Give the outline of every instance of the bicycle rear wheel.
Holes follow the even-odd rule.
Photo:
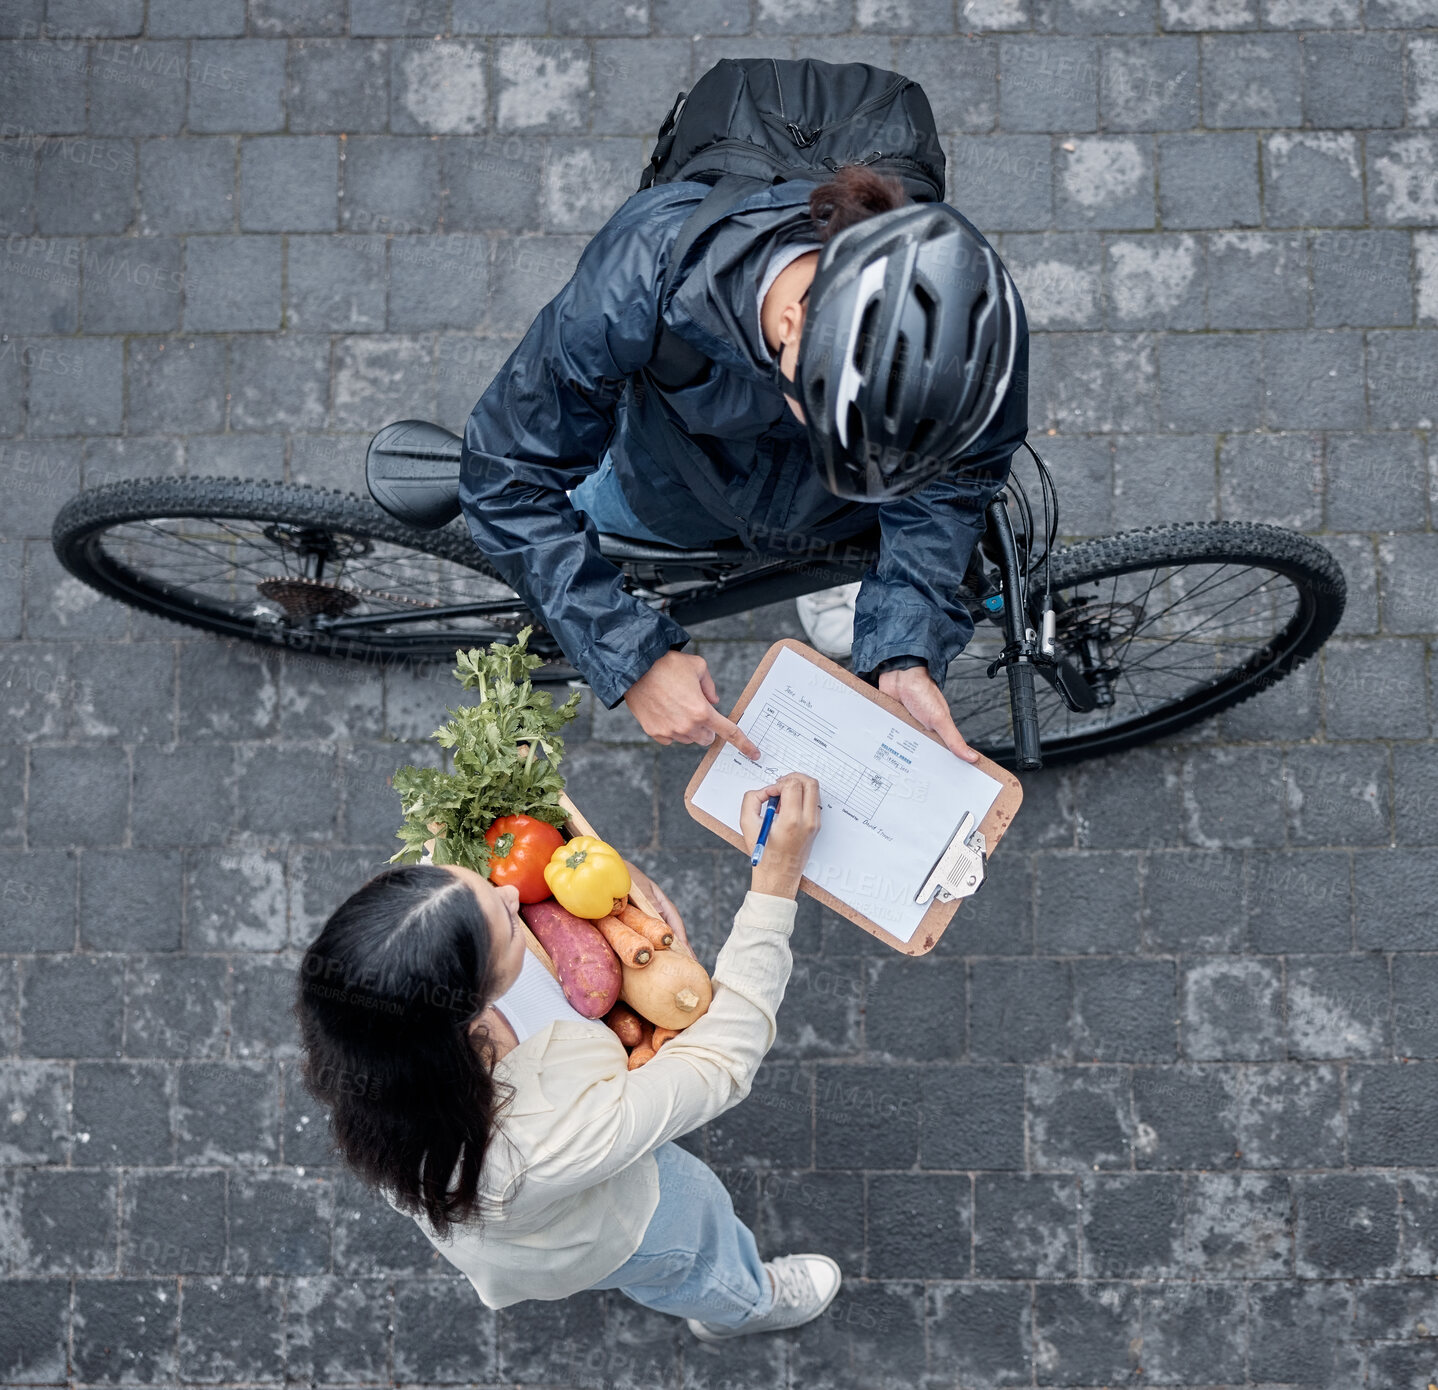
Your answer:
[[[491,568],[461,525],[426,531],[403,525],[367,499],[346,492],[235,478],[129,480],[82,492],[64,505],[52,525],[52,545],[69,573],[118,601],[183,624],[258,643],[382,665],[452,661],[456,650],[507,639],[527,624],[537,624],[529,649],[552,659],[534,676],[555,681],[575,674],[515,591]],[[458,604],[479,605],[475,614],[426,616],[427,611]]]
[[[1124,750],[1176,732],[1247,699],[1280,680],[1320,649],[1343,615],[1346,589],[1341,566],[1321,544],[1285,529],[1253,523],[1219,522],[1153,528],[1090,541],[1054,552],[1052,569],[1058,656],[1083,673],[1101,700],[1088,712],[1072,712],[1051,683],[1036,681],[1041,750],[1047,766]],[[958,726],[971,744],[1006,766],[1015,760],[1008,686],[987,676],[986,668],[1004,646],[1001,627],[985,613],[969,646],[950,666],[944,688]],[[1040,573],[1033,578],[1037,603]]]

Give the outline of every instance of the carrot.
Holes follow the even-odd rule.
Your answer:
[[[652,952],[649,940],[612,915],[599,918],[594,924],[617,955],[622,963],[637,967],[643,967],[649,962]]]
[[[663,1043],[676,1036],[681,1030],[670,1028],[664,1028],[656,1026],[653,1033],[653,1046],[656,1052]]]
[[[643,1040],[643,1025],[638,1015],[624,1004],[618,1002],[604,1017],[604,1022],[614,1031],[626,1048],[637,1046]]]
[[[635,1069],[654,1057],[655,1051],[653,1044],[654,1029],[651,1024],[643,1022],[643,1038],[630,1052],[627,1065],[629,1070]]]
[[[655,949],[668,949],[674,941],[674,934],[665,922],[660,919],[650,916],[631,903],[627,903],[621,911],[615,914],[621,922],[643,935]]]

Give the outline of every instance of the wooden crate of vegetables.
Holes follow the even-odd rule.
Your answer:
[[[528,673],[542,661],[527,651],[528,627],[511,643],[457,652],[454,674],[465,688],[479,691],[479,703],[448,710],[452,718],[432,736],[452,753],[453,771],[404,765],[391,780],[403,803],[404,821],[397,835],[405,844],[390,861],[457,863],[518,890],[528,946],[560,983],[570,1004],[586,1018],[603,1018],[627,1048],[631,1070],[649,1060],[664,1043],[705,1013],[712,999],[712,984],[703,966],[673,934],[616,851],[604,842],[564,791],[562,727],[576,715],[580,692],[556,707],[549,692],[532,688]]]

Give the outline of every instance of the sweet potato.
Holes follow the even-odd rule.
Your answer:
[[[616,1034],[626,1048],[636,1047],[643,1039],[643,1023],[639,1016],[622,1003],[617,1003],[604,1015],[604,1021]]]
[[[646,1022],[643,1025],[643,1036],[639,1044],[630,1052],[627,1065],[629,1070],[635,1069],[651,1059],[655,1054],[655,1049],[652,1042],[654,1030],[652,1025]]]
[[[622,983],[622,973],[619,959],[594,924],[571,914],[552,898],[537,903],[520,905],[520,914],[555,964],[565,996],[573,1007],[586,1018],[601,1018],[615,1005]]]
[[[645,967],[654,953],[654,949],[646,938],[612,915],[607,915],[596,920],[594,924],[621,961],[625,964],[636,967]]]
[[[678,1035],[681,1030],[670,1028],[664,1028],[655,1026],[653,1034],[652,1044],[656,1052],[664,1042]]]
[[[626,903],[623,909],[615,914],[622,923],[646,938],[656,950],[669,948],[674,940],[674,933],[663,920],[650,916],[631,903]]]

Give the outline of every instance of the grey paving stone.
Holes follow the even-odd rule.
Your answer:
[[[1380,225],[1430,225],[1438,208],[1438,187],[1434,136],[1420,132],[1393,134],[1375,132],[1365,139],[1370,221]]]
[[[491,333],[524,333],[540,310],[572,276],[587,239],[578,235],[549,235],[540,237],[495,237],[490,266],[487,326]]]
[[[1042,135],[999,135],[987,136],[962,134],[944,139],[948,180],[956,207],[985,232],[1008,230],[1045,230],[1053,225],[1053,159],[1050,141]]]
[[[1061,960],[1012,960],[988,959],[974,961],[971,970],[970,1055],[977,1060],[1004,1061],[1036,1061],[1067,1057],[1071,1045],[1069,1029],[1072,989],[1069,967]]]
[[[1388,640],[1381,641],[1349,640],[1331,645],[1326,652],[1324,688],[1325,728],[1331,737],[1360,739],[1374,737],[1374,710],[1381,711],[1382,731],[1387,737],[1428,737],[1429,721],[1423,698],[1424,644],[1418,640]]]
[[[333,1269],[356,1283],[366,1282],[366,1277],[392,1273],[432,1274],[445,1272],[447,1267],[411,1218],[395,1212],[386,1203],[374,1204],[371,1192],[351,1174],[342,1170],[334,1178]]]
[[[250,22],[256,32],[268,35],[333,35],[343,33],[346,25],[347,11],[346,0],[250,0]]]
[[[8,1326],[4,1372],[13,1383],[22,1384],[62,1380],[66,1373],[66,1350],[69,1336],[71,1295],[69,1280],[53,1279],[16,1280],[7,1283]]]
[[[115,1272],[116,1177],[112,1173],[41,1168],[20,1171],[16,1182],[19,1208],[15,1250],[16,1272],[24,1274],[46,1274],[101,1275]]]
[[[959,0],[958,9],[959,27],[967,31],[998,31],[1028,28],[1033,22],[1033,6],[1030,0]]]
[[[918,1061],[960,1058],[964,1050],[965,1026],[963,1006],[966,968],[961,960],[926,960],[921,967],[906,972],[894,969],[895,962],[882,960],[869,963],[864,991],[866,1017],[865,1050],[891,1057]],[[928,1027],[904,1017],[915,1005],[929,1022]]]
[[[67,652],[50,644],[29,643],[12,646],[1,659],[11,722],[11,738],[20,741],[63,737],[74,690],[68,674]],[[21,837],[18,826],[13,839],[19,844]]]
[[[1364,222],[1361,152],[1354,133],[1323,130],[1312,132],[1280,132],[1264,137],[1264,199],[1267,224],[1272,227],[1355,225]]]
[[[926,35],[920,38],[902,38],[895,40],[896,68],[920,84],[930,101],[939,131],[991,131],[998,120],[998,44],[972,33],[956,35]]]
[[[147,29],[151,37],[242,37],[245,30],[245,0],[152,0],[148,10]]]
[[[1273,1278],[1291,1273],[1293,1229],[1289,1180],[1283,1177],[1251,1174],[1198,1173],[1190,1176],[1185,1185],[1184,1264],[1192,1271],[1202,1270],[1207,1278],[1250,1275],[1259,1278]]]
[[[271,1063],[214,1062],[192,1062],[179,1068],[176,1114],[178,1160],[182,1163],[210,1165],[218,1163],[248,1167],[272,1163],[278,1156],[278,1114],[277,1073]]]
[[[358,232],[386,232],[397,233],[434,230],[439,210],[439,151],[432,139],[381,137],[359,137],[348,140],[342,158],[346,178],[341,213],[341,227]]]
[[[190,47],[191,70],[187,127],[191,133],[266,132],[284,128],[284,92],[286,45],[281,41],[265,38],[238,39],[194,40]]]
[[[1269,953],[1289,951],[1347,950],[1351,945],[1350,863],[1346,853],[1334,851],[1283,851],[1248,855],[1246,886],[1249,943],[1252,950]]]
[[[1135,1164],[1142,1169],[1219,1169],[1236,1167],[1241,1156],[1239,1132],[1239,1093],[1245,1073],[1216,1065],[1139,1067],[1133,1073],[1135,1132]]]
[[[1286,1015],[1290,1056],[1299,1059],[1387,1057],[1391,1046],[1388,1027],[1389,981],[1387,964],[1380,956],[1289,957],[1286,969]]]
[[[230,1183],[228,1273],[248,1275],[265,1274],[301,1275],[325,1273],[329,1264],[333,1198],[332,1185],[326,1180],[284,1172],[237,1175]]]
[[[0,1095],[4,1104],[4,1117],[0,1124],[0,1153],[7,1165],[34,1164],[66,1164],[71,1150],[71,1089],[69,1068],[60,1063],[11,1063],[0,1083]]]
[[[1336,1066],[1287,1063],[1243,1067],[1239,1073],[1239,1142],[1245,1168],[1341,1167],[1344,1162],[1346,1127],[1341,1103],[1339,1070]]]
[[[334,231],[338,224],[338,189],[339,143],[333,136],[315,135],[296,137],[274,137],[245,140],[242,145],[240,179],[240,226],[247,231]]]
[[[1242,861],[1237,852],[1220,850],[1193,851],[1153,852],[1146,857],[1144,872],[1144,905],[1145,941],[1150,951],[1183,953],[1237,951],[1241,946],[1244,914]]]
[[[1079,39],[1014,36],[999,40],[999,123],[1007,131],[1091,131],[1097,129],[1099,64],[1097,46],[1091,41]]]
[[[1354,1290],[1339,1284],[1249,1284],[1248,1288],[1249,1364],[1252,1375],[1299,1375],[1315,1384],[1339,1382],[1357,1372],[1358,1349],[1344,1346],[1335,1340],[1334,1331],[1350,1327],[1353,1320]]]
[[[183,1057],[189,1059],[218,1055],[225,1048],[226,964],[221,957],[131,956],[125,986],[125,1053],[131,1057]]]
[[[890,1167],[912,1169],[917,1158],[922,1077],[918,1070],[908,1067],[819,1063],[814,1069],[813,1163],[820,1168]],[[765,1112],[740,1123],[740,1112],[733,1112],[709,1132],[709,1157],[715,1161],[737,1161],[747,1154],[750,1161],[767,1152],[775,1156],[765,1161],[805,1165],[810,1144],[807,1107],[810,1088],[807,1077],[796,1068],[775,1066],[772,1076],[759,1075],[766,1088]]]
[[[279,237],[224,236],[188,238],[186,248],[185,297],[185,329],[194,332],[273,330],[281,326],[282,247]]]
[[[591,97],[588,45],[568,39],[501,39],[495,50],[496,117],[499,129],[506,131],[544,130],[558,131],[583,129],[588,120]]]
[[[384,238],[343,236],[290,237],[287,250],[285,327],[291,330],[311,332],[328,330],[359,331],[384,327],[386,287]],[[264,326],[278,326],[277,321]]]
[[[1387,1175],[1325,1174],[1297,1176],[1293,1182],[1296,1214],[1296,1269],[1300,1277],[1312,1277],[1317,1270],[1345,1275],[1380,1277],[1396,1272],[1398,1249],[1396,1184]]]
[[[234,226],[234,191],[237,141],[233,137],[179,138],[144,139],[139,146],[139,228],[148,233],[226,232]]]
[[[1263,0],[1263,24],[1270,28],[1321,28],[1325,27],[1348,28],[1357,27],[1361,10],[1357,0]]]
[[[163,332],[177,328],[183,279],[180,269],[180,243],[172,238],[91,238],[86,244],[83,262],[82,326],[86,333]]]
[[[1434,752],[1430,747],[1402,746],[1394,749],[1396,839],[1403,844],[1430,844],[1438,842],[1438,799],[1432,795],[1434,759]]]
[[[1211,520],[1216,514],[1214,470],[1214,440],[1209,436],[1171,436],[1125,435],[1115,440],[1113,522],[1120,529],[1188,520]]]
[[[94,235],[123,233],[130,225],[134,214],[136,171],[135,141],[131,139],[96,139],[83,137],[46,143],[38,152],[36,173],[35,224],[38,232],[49,235]]]
[[[1098,328],[1101,323],[1100,247],[1096,236],[1077,234],[1008,235],[1003,238],[1002,257],[1019,289],[1031,329]]]
[[[1196,124],[1198,112],[1198,45],[1194,38],[1176,37],[1153,39],[1129,39],[1103,45],[1101,64],[1100,103],[1105,130],[1173,130]]]
[[[23,130],[49,135],[71,134],[85,130],[87,91],[84,51],[71,42],[62,49],[58,43],[26,36],[40,33],[38,24],[21,19],[12,32],[21,36],[22,42],[6,44],[0,52],[0,72],[14,111],[26,113]]]
[[[1152,428],[1156,402],[1155,347],[1152,337],[1141,334],[1086,335],[1058,334],[1031,339],[1031,372],[1030,420],[1050,422],[1061,431],[1078,433],[1143,431]]]
[[[215,435],[196,435],[186,441],[186,467],[189,477],[214,476],[260,478],[281,481],[284,476],[284,440],[277,436]]]
[[[918,1267],[933,1270],[937,1277],[960,1277],[969,1273],[971,1234],[971,1198],[969,1177],[922,1174],[895,1174],[889,1181],[871,1186],[868,1197],[869,1235],[865,1272],[869,1278],[901,1277]]]
[[[99,43],[91,48],[89,104],[89,128],[96,133],[108,135],[162,135],[178,133],[185,119],[188,68],[186,46],[183,42]]]
[[[122,1270],[135,1274],[217,1274],[222,1270],[225,1250],[225,1175],[221,1172],[140,1172],[128,1177],[124,1195]]]
[[[112,745],[76,747],[39,747],[32,750],[29,813],[34,826],[45,826],[45,842],[49,847],[118,845],[123,840],[129,800],[130,771],[125,748]]]
[[[4,254],[0,262],[0,307],[10,332],[73,333],[78,325],[80,274],[83,243],[73,239],[8,237]],[[20,348],[7,344],[12,350],[6,360],[20,364]]]
[[[439,328],[473,329],[484,321],[489,282],[490,241],[486,237],[450,231],[441,236],[391,238],[388,325],[392,330],[429,330]]]
[[[21,979],[20,1046],[21,1054],[36,1057],[115,1057],[121,1053],[123,967],[119,961],[106,957],[75,955],[37,956],[25,962]]]
[[[350,33],[358,35],[378,34],[383,35],[431,35],[446,28],[450,17],[450,7],[446,0],[417,0],[398,9],[379,0],[350,0]]]
[[[1263,339],[1265,424],[1274,429],[1361,428],[1366,420],[1362,341],[1359,333],[1327,331],[1268,334]]]
[[[1303,47],[1306,119],[1313,125],[1334,128],[1353,126],[1366,128],[1399,126],[1403,123],[1403,66],[1400,52],[1380,35],[1318,34],[1305,36]]]
[[[1422,850],[1400,848],[1355,855],[1356,944],[1362,949],[1401,950],[1435,950],[1435,930],[1431,915],[1422,906],[1425,894],[1431,893],[1438,870],[1433,855]]]
[[[324,429],[328,419],[330,344],[328,338],[310,335],[247,336],[233,340],[231,355],[231,429],[245,431]]]
[[[384,130],[388,115],[388,46],[381,42],[363,42],[354,40],[309,38],[295,40],[289,47],[285,100],[288,129],[293,132],[359,132]]]
[[[1384,631],[1396,633],[1431,633],[1435,627],[1434,614],[1435,581],[1432,566],[1436,546],[1430,532],[1410,535],[1397,535],[1381,539],[1378,547],[1382,588],[1382,613]]]
[[[1208,323],[1213,328],[1290,328],[1306,326],[1308,317],[1308,282],[1307,247],[1302,235],[1249,232],[1213,233],[1208,239]]]
[[[70,950],[76,945],[77,855],[60,850],[39,848],[21,853],[7,853],[0,857],[0,900],[5,908],[6,943],[17,952]]]
[[[1079,847],[1096,849],[1157,847],[1182,843],[1180,765],[1168,755],[1154,750],[1137,750],[1117,759],[1096,759],[1086,763],[1075,775],[1075,810],[1079,819],[1078,832]]]
[[[170,1119],[173,1090],[172,1072],[162,1064],[109,1062],[77,1063],[74,1076],[74,1123],[77,1150],[87,1164],[165,1166],[172,1162],[173,1142]]]
[[[1116,328],[1198,328],[1203,326],[1205,289],[1204,248],[1197,239],[1186,235],[1107,237],[1105,248],[1105,297],[1109,326]]]
[[[1260,960],[1235,957],[1217,957],[1185,967],[1182,989],[1183,1003],[1182,1049],[1189,1060],[1266,1060],[1282,1055],[1281,989],[1278,968]]]
[[[1165,228],[1255,227],[1260,222],[1259,199],[1258,141],[1251,133],[1173,133],[1158,136],[1159,184],[1159,211]]]
[[[1031,1348],[1027,1289],[1003,1283],[980,1283],[933,1284],[928,1290],[927,1330],[933,1363],[957,1370],[958,1374],[979,1383],[1019,1383],[1030,1374]]]
[[[1056,147],[1055,218],[1059,227],[1088,227],[1114,229],[1148,229],[1155,224],[1153,149],[1151,138],[1141,136],[1088,136],[1064,142]]]
[[[1399,1182],[1403,1206],[1400,1217],[1405,1273],[1430,1276],[1438,1262],[1438,1202],[1438,1192],[1430,1175],[1423,1174],[1404,1178]]]
[[[919,1151],[919,1167],[935,1169],[986,1169],[1013,1170],[1024,1166],[1023,1090],[1024,1082],[1021,1068],[1013,1066],[996,1067],[967,1065],[930,1070],[920,1100],[921,1113]]]
[[[1126,0],[1045,0],[1037,9],[1035,20],[1037,27],[1063,33],[1119,34],[1132,32],[1148,33],[1157,27],[1157,0],[1138,0],[1137,4]]]
[[[456,1278],[443,1281],[428,1279],[407,1279],[396,1281],[394,1306],[395,1326],[394,1356],[397,1376],[413,1381],[462,1381],[476,1377],[493,1378],[495,1373],[495,1318],[489,1309],[476,1312],[474,1290],[467,1280]]]
[[[137,433],[179,433],[194,430],[217,430],[224,426],[227,346],[223,338],[213,337],[163,339],[149,338],[132,340],[127,349],[126,376],[129,428]]]
[[[1095,1383],[1116,1381],[1128,1374],[1136,1364],[1135,1348],[1140,1338],[1140,1307],[1137,1292],[1129,1285],[1099,1285],[1085,1281],[1076,1283],[1046,1283],[1035,1287],[1034,1317],[1035,1337],[1053,1348],[1066,1373]]]
[[[1324,747],[1295,747],[1286,752],[1286,777],[1290,843],[1322,845],[1347,844],[1387,844],[1389,839],[1389,788],[1387,758],[1381,746],[1339,745]]]
[[[390,129],[396,133],[428,132],[451,135],[471,135],[488,128],[488,92],[485,45],[478,41],[435,40],[394,45],[390,52]]]
[[[394,335],[340,338],[334,346],[334,407],[332,421],[336,428],[372,431],[395,418],[427,418],[432,395],[430,372],[430,342]]]
[[[1046,954],[1136,951],[1139,943],[1140,901],[1137,854],[1059,851],[1036,854],[1037,947]]]
[[[283,1284],[278,1279],[192,1278],[185,1279],[177,1350],[182,1379],[211,1381],[233,1371],[257,1382],[275,1382],[283,1376]]]
[[[1408,235],[1400,231],[1335,231],[1313,232],[1309,239],[1313,284],[1313,310],[1315,326],[1341,325],[1383,327],[1413,323],[1414,288],[1410,271],[1410,247]],[[1420,285],[1423,261],[1420,251]]]
[[[1314,435],[1294,433],[1269,435],[1231,436],[1220,445],[1220,506],[1226,518],[1266,522],[1302,530],[1318,530],[1322,511],[1321,439]]]
[[[80,866],[80,944],[91,949],[114,951],[173,950],[180,948],[180,856],[174,851],[100,850],[84,853]]]
[[[1300,50],[1297,35],[1272,34],[1264,35],[1204,35],[1201,46],[1204,125],[1214,127],[1269,127],[1298,126],[1302,121],[1301,100],[1302,79]]]
[[[449,231],[491,227],[518,230],[535,227],[539,218],[539,195],[547,144],[544,136],[489,136],[440,140],[444,227]]]
[[[143,6],[136,0],[120,0],[98,20],[90,8],[77,0],[48,0],[46,12],[46,32],[56,36],[132,36],[141,33],[144,19]]]
[[[711,1122],[707,1129],[708,1153],[713,1162],[747,1167],[772,1163],[803,1168],[813,1161],[814,1142],[811,1115],[811,1078],[794,1063],[770,1062],[757,1075],[752,1096],[759,1103],[734,1110]],[[899,1166],[911,1166],[917,1149],[917,1110],[912,1101],[905,1105],[879,1099],[875,1076],[892,1074],[892,1069],[874,1068],[850,1076],[834,1077],[834,1085],[819,1108],[820,1166],[840,1166],[826,1157],[825,1136],[833,1132],[847,1136],[859,1147],[881,1142],[881,1114],[899,1119],[899,1129],[891,1138],[896,1147],[909,1154]]]
[[[1069,1277],[1077,1274],[1078,1182],[1072,1175],[1002,1174],[976,1174],[974,1194],[974,1266],[977,1277],[1006,1279]]]
[[[1211,1379],[1216,1374],[1232,1380],[1243,1374],[1249,1342],[1243,1316],[1244,1292],[1229,1283],[1166,1284],[1144,1292],[1142,1299],[1142,1333],[1146,1373],[1168,1379]]]
[[[29,346],[28,428],[32,435],[118,434],[121,422],[123,341],[116,336],[51,343],[35,340]]]
[[[456,34],[544,34],[548,26],[547,13],[538,11],[534,6],[521,0],[453,0],[452,29]],[[685,33],[691,32],[681,25]]]
[[[558,137],[552,138],[541,184],[541,209],[545,229],[560,232],[597,232],[631,195],[632,171],[641,164],[642,147],[637,140],[622,138],[585,140]]]
[[[150,1381],[176,1375],[175,1343],[178,1323],[178,1305],[168,1280],[77,1280],[73,1313],[74,1337],[71,1356],[77,1373],[94,1382]]]

